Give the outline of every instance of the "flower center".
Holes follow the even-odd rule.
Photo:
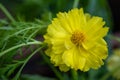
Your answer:
[[[77,31],[76,31],[72,34],[71,39],[72,43],[73,43],[78,46],[79,45],[83,42],[84,42],[85,38],[85,37],[84,33]]]

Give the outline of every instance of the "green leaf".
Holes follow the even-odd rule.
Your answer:
[[[22,75],[20,80],[56,80],[53,78],[45,77],[37,75],[24,74]]]
[[[0,27],[0,75],[4,75],[9,77],[10,75],[14,73],[14,70],[21,64],[17,64],[20,62],[13,63],[14,59],[15,59],[14,57],[19,53],[18,50],[20,51],[21,49],[21,54],[23,53],[22,48],[26,46],[28,42],[29,45],[35,45],[34,44],[35,41],[35,43],[38,42],[38,43],[41,42],[34,39],[37,35],[44,34],[46,29],[47,24],[45,25],[41,23],[37,22],[16,22],[11,24],[10,25],[10,22],[8,26],[5,26],[5,25]],[[31,43],[32,42],[33,42],[32,44]],[[30,41],[30,44],[29,43]],[[32,54],[32,51],[31,52]]]

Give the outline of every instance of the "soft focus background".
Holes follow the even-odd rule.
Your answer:
[[[106,38],[107,41],[109,46],[109,54],[108,58],[105,62],[105,65],[103,66],[98,70],[91,70],[88,72],[82,72],[80,71],[78,72],[80,76],[79,77],[80,80],[120,80],[119,74],[120,74],[120,30],[120,0],[80,0],[79,3],[78,8],[83,7],[85,12],[94,15],[103,17],[106,22],[106,25],[111,28],[110,29],[109,34]],[[51,19],[55,17],[56,15],[56,13],[70,10],[73,6],[74,0],[13,0],[0,0],[0,3],[9,11],[16,21],[21,22],[28,22],[26,23],[36,22],[36,20],[42,20],[40,21],[46,24],[46,25],[50,23]],[[41,55],[38,53],[31,58],[27,64],[23,69],[22,74],[20,78],[20,80],[58,80],[55,75],[54,71],[52,71],[51,67],[47,64],[46,63]],[[0,80],[8,80],[14,76],[19,68],[13,69],[14,71],[9,75],[5,75],[3,74],[7,74],[2,71],[4,63],[1,61],[0,62]],[[12,23],[7,17],[1,9],[0,12],[0,27],[4,26],[8,26]],[[31,51],[26,46],[22,51],[24,52],[22,58],[23,58],[28,55]],[[35,39],[39,40],[43,40],[44,39],[40,36],[42,35],[46,32],[44,30],[42,33],[38,33],[36,37],[35,35]],[[69,80],[70,72],[64,73],[60,72],[62,73],[65,80]],[[6,33],[2,33],[1,29],[0,32],[0,43],[3,43],[2,42],[2,37],[7,35]],[[20,59],[21,57],[20,55],[16,55],[15,58],[16,59]],[[116,65],[116,63],[118,67],[114,69],[110,69],[115,67],[112,65]],[[114,52],[115,53],[117,57],[114,57],[112,60],[112,56],[114,56]],[[12,41],[10,45],[14,44],[16,42]],[[34,49],[36,47],[32,46],[30,46]],[[0,49],[2,49],[1,46],[1,44],[0,45]],[[19,53],[19,51],[15,51],[18,53]],[[2,60],[6,60],[2,58],[1,60]],[[11,63],[6,63],[9,64]],[[11,69],[13,68],[8,68]],[[117,60],[117,64],[116,62]]]

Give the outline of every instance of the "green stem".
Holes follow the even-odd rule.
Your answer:
[[[44,46],[43,46],[39,48],[32,53],[24,62],[20,69],[16,75],[13,79],[14,80],[18,80],[19,76],[20,76],[21,72],[26,64],[34,54],[41,50]]]
[[[36,31],[34,31],[27,39],[27,43],[37,32],[41,29],[36,29]]]
[[[2,4],[0,4],[0,8],[5,14],[12,22],[15,22],[15,20],[7,10]]]
[[[23,29],[13,34],[12,34],[3,40],[6,40],[15,35],[17,35],[27,30],[39,28],[42,28],[40,27],[30,27]]]
[[[112,39],[116,40],[116,41],[120,42],[120,38],[112,35],[108,35],[109,38]]]
[[[79,4],[79,0],[74,0],[73,7],[73,8],[77,8]]]
[[[55,74],[59,79],[60,80],[64,80],[63,76],[62,75],[50,62],[47,56],[42,52],[41,55],[42,53],[43,58],[47,64],[48,64]]]
[[[43,44],[43,43],[39,41],[34,41],[36,42],[29,42],[20,44],[12,47],[0,53],[0,57],[13,50],[23,46],[35,44]]]
[[[73,79],[71,80],[78,80],[78,75],[77,71],[72,69],[71,71],[72,77]]]

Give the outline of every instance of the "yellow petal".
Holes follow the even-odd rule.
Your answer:
[[[57,20],[62,28],[67,32],[70,33],[72,33],[73,29],[72,31],[72,26],[74,25],[70,25],[70,22],[69,24],[66,18],[67,17],[65,13],[60,13],[56,16],[58,16],[58,20]],[[72,24],[72,23],[71,22],[71,24]]]
[[[64,64],[60,64],[62,65],[59,65],[59,69],[62,71],[67,72],[70,68]]]
[[[86,41],[82,43],[82,46],[86,49],[88,50],[89,49],[96,47],[97,43],[98,40],[102,40],[100,39],[103,38],[106,34],[107,36],[107,33],[109,29],[110,28],[104,27],[106,28],[102,28],[98,31],[90,36],[88,37],[90,38],[87,37]],[[101,44],[106,41],[100,41],[100,45]]]
[[[78,69],[83,70],[83,68],[85,65],[85,63],[86,59],[80,55],[82,53],[79,53],[78,48],[77,50],[74,46],[74,48],[68,50],[64,52],[63,56],[62,57],[64,61],[67,66],[71,66],[73,68],[77,70]]]
[[[92,16],[92,18],[88,20],[86,27],[85,25],[86,29],[86,30],[88,33],[96,29],[98,29],[102,27],[104,27],[102,26],[106,23],[103,21],[103,18],[94,16],[93,18]]]
[[[51,55],[51,59],[50,60],[55,64],[53,65],[57,66],[61,64],[63,64],[62,57],[61,55],[57,54],[51,54],[50,57]],[[54,52],[53,51],[53,53],[54,53]]]
[[[73,23],[72,28],[75,31],[75,30],[82,30],[83,28],[85,28],[85,25],[86,25],[86,18],[83,11],[83,8],[81,8],[80,10],[76,8],[70,11],[70,12],[68,12],[68,16],[71,18],[71,21]],[[69,21],[70,19],[68,19]],[[79,18],[78,18],[79,17]],[[74,23],[73,22],[74,22]]]
[[[92,54],[88,53],[88,55],[86,57],[86,63],[83,70],[87,71],[88,70],[91,68],[96,69],[98,69],[102,64],[103,66],[103,61],[101,60],[96,56]]]
[[[85,14],[86,20],[87,21],[89,21],[91,19],[91,15],[87,13]]]
[[[97,42],[96,47],[94,47],[91,51],[97,56],[101,59],[106,59],[106,58],[108,55],[108,50],[106,42],[102,39],[101,39]]]
[[[76,46],[71,42],[70,38],[66,38],[65,43],[66,44],[64,44],[66,49],[70,49]]]
[[[94,37],[94,39],[98,39],[102,38],[107,35],[109,28],[107,27],[105,27],[101,29],[93,35]]]

